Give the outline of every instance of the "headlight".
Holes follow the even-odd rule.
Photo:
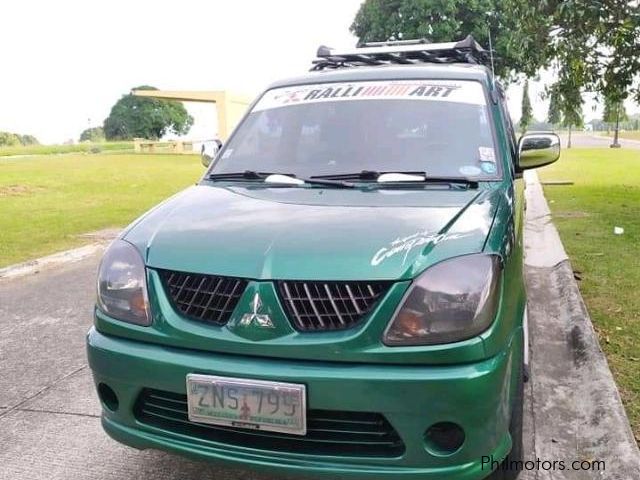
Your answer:
[[[143,260],[134,246],[123,240],[116,240],[109,247],[104,255],[99,268],[97,284],[97,301],[99,308],[112,317],[124,321],[145,326],[151,323],[149,311],[146,284],[146,274]]]
[[[494,320],[499,303],[501,262],[497,255],[476,254],[459,257],[439,263],[428,269],[414,282],[400,309],[385,331],[383,339],[384,343],[391,346],[408,345],[427,345],[448,343],[467,339],[477,335],[488,328]]]

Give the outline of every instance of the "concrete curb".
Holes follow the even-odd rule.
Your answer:
[[[104,243],[92,243],[92,244],[77,248],[57,253],[37,259],[18,264],[8,266],[0,269],[0,280],[25,276],[35,274],[46,268],[66,263],[76,262],[86,258],[104,249],[106,244]]]
[[[531,357],[531,387],[534,393],[532,402],[535,457],[544,460],[564,460],[568,469],[563,471],[537,469],[535,479],[605,479],[626,480],[640,478],[640,455],[616,386],[575,280],[572,269],[550,215],[537,175],[533,173],[526,176],[527,219],[525,228],[526,270]],[[606,461],[606,468],[594,471],[570,471],[570,463],[575,460]]]
[[[531,170],[525,172],[524,177],[526,188],[525,192],[526,202],[525,252],[525,264],[534,267],[552,267],[568,259],[557,230],[551,220],[551,213],[543,193],[542,187],[535,171]]]

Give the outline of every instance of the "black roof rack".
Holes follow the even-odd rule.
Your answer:
[[[424,39],[365,43],[352,50],[337,51],[325,46],[319,46],[317,53],[317,58],[313,62],[312,71],[363,66],[370,66],[394,64],[401,64],[412,65],[428,63],[466,63],[490,66],[490,53],[477,43],[473,37],[470,35],[460,42],[431,43]]]

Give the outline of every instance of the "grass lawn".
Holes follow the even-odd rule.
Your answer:
[[[133,151],[133,142],[125,141],[120,142],[82,143],[68,145],[40,145],[18,146],[0,146],[0,157],[6,156],[27,155],[38,155],[57,154],[72,153],[89,152],[93,150],[104,151]]]
[[[626,131],[622,132],[619,132],[619,137],[624,138],[635,140],[640,140],[640,131]]]
[[[623,131],[619,132],[619,137],[634,140],[640,140],[640,131],[636,130],[637,131]],[[613,138],[614,134],[614,130],[611,130],[608,135],[606,131],[604,132],[598,132],[599,135],[607,136]]]
[[[40,156],[5,159],[0,158],[0,267],[88,243],[87,239],[78,238],[79,234],[110,227],[123,227],[149,208],[170,195],[197,181],[204,170],[197,155],[144,155],[108,153],[95,155],[77,154]]]
[[[576,183],[571,186],[545,186],[544,191],[552,212],[554,223],[558,228],[573,267],[581,275],[580,288],[621,393],[636,439],[640,441],[640,295],[638,291],[640,283],[640,150],[622,149],[566,149],[557,163],[539,170],[541,180],[571,180]],[[624,227],[624,235],[613,235],[614,226]]]

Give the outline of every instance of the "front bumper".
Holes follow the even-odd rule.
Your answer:
[[[517,349],[513,345],[499,355],[478,363],[453,366],[418,366],[351,364],[324,362],[308,362],[215,354],[142,343],[104,335],[92,328],[87,339],[89,361],[96,385],[104,382],[117,394],[119,404],[115,412],[103,407],[102,423],[107,433],[120,442],[138,448],[158,448],[193,457],[278,473],[359,478],[396,478],[474,480],[485,478],[490,472],[482,469],[481,457],[492,455],[495,460],[504,458],[512,446],[508,430],[511,400],[512,370]],[[206,440],[150,426],[137,420],[134,414],[135,403],[143,387],[182,394],[186,393],[185,377],[189,373],[196,373],[307,384],[308,409],[378,412],[384,415],[405,443],[405,453],[397,457],[370,457],[313,455],[251,448]],[[444,421],[457,423],[464,429],[466,436],[462,447],[453,454],[445,455],[430,451],[424,440],[424,433],[431,424]]]

